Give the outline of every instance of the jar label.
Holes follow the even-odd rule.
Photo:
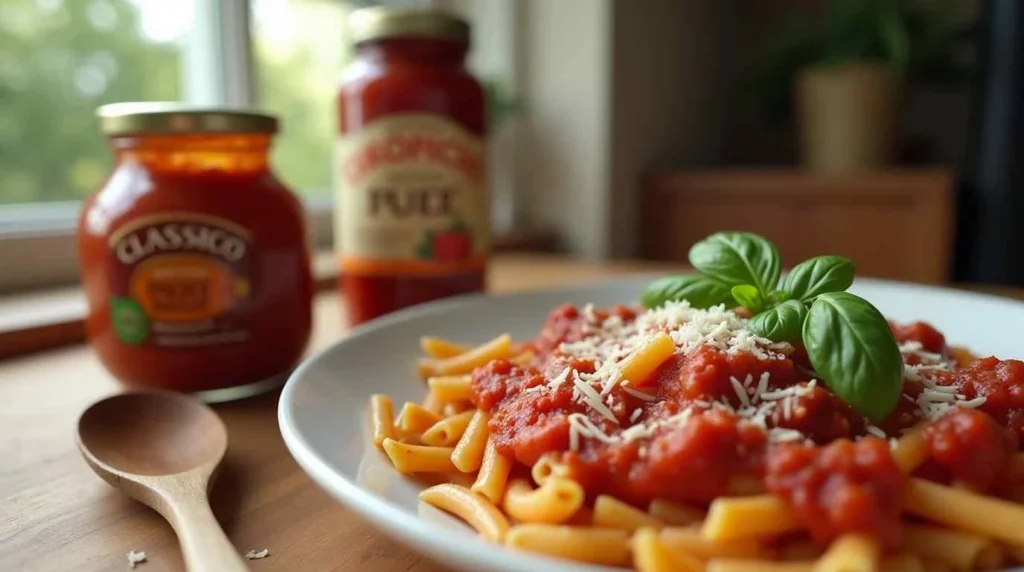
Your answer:
[[[453,272],[482,266],[490,245],[490,223],[487,202],[485,152],[481,138],[449,118],[431,114],[401,114],[377,119],[359,131],[341,136],[335,169],[337,193],[335,233],[343,270],[366,272],[430,273],[435,272]]]
[[[112,329],[122,343],[130,345],[151,345],[165,347],[196,347],[246,341],[249,334],[244,324],[233,318],[233,312],[248,303],[252,295],[251,264],[252,237],[248,230],[230,221],[200,213],[176,212],[132,220],[111,233],[108,241],[111,286],[110,317]]]

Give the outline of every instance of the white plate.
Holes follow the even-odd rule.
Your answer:
[[[419,337],[431,334],[466,343],[481,342],[508,331],[515,340],[535,337],[550,310],[564,302],[602,306],[636,301],[653,276],[643,275],[603,283],[504,296],[470,296],[411,308],[362,326],[330,348],[302,364],[289,379],[279,402],[279,423],[287,447],[306,473],[330,494],[389,535],[440,562],[465,570],[555,572],[596,569],[553,559],[508,551],[483,541],[459,521],[416,500],[420,485],[395,473],[383,455],[369,444],[368,400],[372,393],[388,393],[397,405],[409,400],[420,402],[426,389],[413,370],[414,361],[420,356]],[[951,344],[966,345],[976,352],[1009,358],[1021,356],[1019,325],[1024,323],[1024,303],[966,292],[860,279],[851,291],[870,300],[889,318],[900,321],[926,320],[945,334]]]

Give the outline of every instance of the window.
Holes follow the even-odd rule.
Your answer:
[[[104,103],[129,100],[176,100],[181,94],[181,43],[192,24],[191,4],[156,0],[5,0],[0,6],[0,204],[27,203],[79,200],[91,192],[106,173],[110,163],[109,153],[96,125],[95,108]]]
[[[293,188],[306,195],[321,198],[329,197],[331,184],[331,157],[337,135],[335,101],[341,70],[351,56],[351,47],[345,37],[346,5],[336,0],[252,0],[252,28],[257,90],[261,106],[279,115],[282,121],[283,132],[276,142],[274,161],[278,174]]]

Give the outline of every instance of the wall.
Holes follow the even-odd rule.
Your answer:
[[[701,1],[647,0],[643,2],[619,2],[615,4],[612,69],[611,194],[613,207],[606,254],[617,257],[636,256],[638,249],[638,233],[642,232],[639,216],[639,183],[643,174],[655,168],[713,164],[719,156],[724,142],[724,127],[729,117],[729,99],[725,96],[734,80],[735,40],[733,15],[740,8],[738,0]]]
[[[566,248],[586,258],[599,258],[607,255],[606,239],[610,213],[610,173],[611,133],[610,96],[612,33],[612,0],[518,0],[522,7],[520,33],[523,58],[521,88],[527,107],[519,143],[521,155],[519,180],[523,219],[530,224],[558,228]]]

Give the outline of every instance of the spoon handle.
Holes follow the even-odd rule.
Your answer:
[[[248,568],[236,549],[231,543],[217,521],[206,498],[178,497],[171,500],[171,523],[179,538],[186,567],[189,572],[246,572]]]

